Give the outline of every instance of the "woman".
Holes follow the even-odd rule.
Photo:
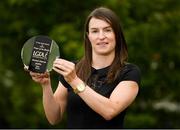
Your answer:
[[[55,59],[53,66],[53,70],[60,74],[60,80],[57,88],[54,94],[51,87],[50,75],[47,73],[43,74],[39,74],[30,72],[33,80],[41,84],[43,91],[43,104],[46,116],[48,120],[51,124],[55,124],[59,122],[62,118],[66,109],[67,112],[67,128],[123,128],[123,122],[127,107],[134,101],[138,93],[140,81],[140,73],[139,69],[136,65],[132,64],[126,62],[128,56],[126,43],[117,17],[109,8],[100,7],[92,11],[88,17],[85,24],[85,54],[83,58],[76,64],[72,62],[68,61],[64,59]]]

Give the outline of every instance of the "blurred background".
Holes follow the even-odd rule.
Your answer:
[[[32,81],[28,73],[23,70],[23,65],[21,59],[21,48],[26,41],[33,36],[38,35],[47,35],[56,41],[60,48],[61,57],[70,60],[78,60],[83,54],[83,35],[84,23],[87,16],[93,9],[99,6],[105,6],[111,8],[119,17],[122,24],[129,51],[129,62],[135,63],[140,67],[142,74],[142,80],[140,88],[140,92],[134,103],[129,108],[126,118],[125,124],[125,128],[180,128],[180,97],[179,95],[180,91],[180,27],[180,0],[102,0],[28,0],[1,0],[0,3],[0,128],[65,128],[66,118],[65,114],[63,121],[57,125],[51,126],[48,122],[45,116],[42,104],[42,88],[37,84]],[[56,89],[58,82],[58,75],[52,71],[51,73],[53,90]]]

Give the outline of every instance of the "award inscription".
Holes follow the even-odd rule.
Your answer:
[[[52,40],[47,37],[43,36],[40,36],[36,37],[36,38],[34,42],[32,53],[30,64],[28,69],[31,71],[39,73],[43,73],[46,72],[46,68],[48,61],[49,54],[51,50],[51,46]]]

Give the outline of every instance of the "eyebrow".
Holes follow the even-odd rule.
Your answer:
[[[111,26],[107,26],[102,29],[113,28]],[[88,29],[91,29],[89,30],[97,29],[99,28],[93,27]]]

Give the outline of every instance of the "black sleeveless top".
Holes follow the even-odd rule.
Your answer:
[[[123,123],[126,111],[126,109],[120,113],[115,117],[111,120],[108,121],[94,111],[88,106],[86,104],[78,95],[73,92],[73,90],[69,84],[64,80],[63,76],[60,76],[60,81],[68,90],[68,94],[67,113],[67,128],[107,128],[105,129],[112,128],[123,128]],[[128,63],[123,68],[120,72],[117,79],[112,83],[107,83],[105,82],[109,67],[104,68],[96,70],[97,69],[92,68],[91,81],[88,85],[89,86],[95,91],[100,94],[108,98],[109,98],[112,92],[118,84],[122,81],[128,80],[137,82],[139,86],[140,84],[140,76],[141,78],[140,70],[136,65]]]

